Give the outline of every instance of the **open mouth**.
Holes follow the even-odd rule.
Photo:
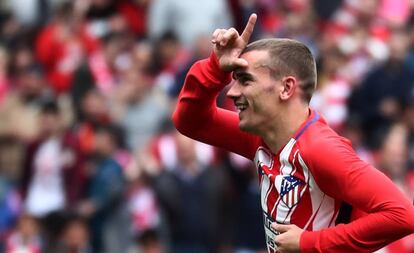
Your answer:
[[[242,103],[236,102],[235,105],[238,111],[238,113],[240,113],[247,109],[248,105],[246,103]]]

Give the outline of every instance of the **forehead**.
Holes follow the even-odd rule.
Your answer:
[[[235,74],[244,73],[249,73],[255,76],[255,75],[264,74],[268,74],[269,71],[268,66],[268,52],[263,50],[253,50],[255,51],[250,51],[242,54],[239,58],[245,59],[248,63],[248,67],[246,68],[240,68],[235,70]]]
[[[254,50],[242,54],[242,55],[239,57],[244,59],[249,63],[249,67],[258,67],[258,65],[261,65],[267,62],[269,54],[268,51],[262,50]]]

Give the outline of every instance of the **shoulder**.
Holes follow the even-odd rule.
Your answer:
[[[309,130],[306,134],[304,134],[298,142],[301,157],[309,170],[320,189],[331,196],[347,196],[349,189],[362,180],[378,175],[379,171],[365,162],[361,160],[353,149],[350,141],[340,136],[328,126],[322,122],[316,122]]]
[[[352,149],[352,145],[351,141],[339,135],[331,128],[327,124],[323,118],[318,120],[307,129],[298,141],[302,151],[305,153],[311,153],[311,154],[324,152],[328,152],[334,148],[341,148]]]
[[[346,162],[350,164],[358,160],[359,160],[354,150],[353,150],[351,141],[337,134],[334,130],[329,127],[325,121],[322,119],[314,123],[309,128],[300,138],[298,142],[301,154],[308,166],[314,169],[317,168],[318,170]]]

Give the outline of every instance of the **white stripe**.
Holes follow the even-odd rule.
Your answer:
[[[296,141],[293,137],[286,145],[281,152],[279,157],[281,166],[280,171],[280,175],[289,175],[292,173],[293,169],[292,165],[289,161],[289,157],[292,151],[293,146],[295,145]],[[291,221],[286,221],[287,217],[288,217],[290,208],[286,205],[288,198],[289,197],[290,202],[291,201],[291,197],[290,197],[285,195],[283,199],[285,200],[283,201],[285,202],[281,201],[277,204],[276,211],[277,209],[276,217],[276,221],[281,223],[283,222],[287,224]],[[285,184],[287,183],[286,181]]]
[[[260,174],[259,168],[263,165],[267,165],[269,169],[272,169],[273,165],[273,159],[270,152],[268,151],[264,148],[260,146],[257,150],[255,156],[254,162],[256,167]],[[261,204],[263,211],[267,213],[268,212],[267,203],[267,199],[269,194],[271,190],[272,185],[267,175],[263,173],[261,183],[260,181],[261,195]]]
[[[292,162],[294,169],[291,174],[292,175],[294,175],[297,170],[295,163],[296,158],[298,153],[299,153],[299,149],[298,148],[295,152],[295,154],[294,154]]]
[[[298,186],[294,188],[294,194],[293,192],[294,200],[294,204],[297,200],[298,196],[297,193],[298,195],[298,190],[299,186]]]
[[[279,157],[281,166],[280,169],[280,174],[283,175],[290,175],[292,171],[292,166],[289,161],[289,157],[293,147],[296,142],[296,140],[292,138],[286,145],[282,151]]]
[[[302,167],[302,169],[304,176],[304,181],[306,185],[305,186],[300,193],[299,197],[297,194],[297,191],[299,187],[296,187],[295,190],[296,190],[295,195],[296,196],[300,198],[303,196],[309,186],[308,185],[309,176],[309,172],[307,167]],[[296,205],[289,214],[287,218],[286,219],[286,223],[290,223],[291,219],[291,217],[293,214],[297,206],[298,205]],[[295,164],[295,161],[298,154],[301,155],[297,152],[299,151],[298,149],[295,153],[293,163],[294,164]],[[295,169],[296,172],[296,166],[294,165]]]
[[[272,187],[272,186],[268,177],[266,177],[268,176],[264,174],[262,175],[261,190],[261,203],[263,211],[267,213],[268,211],[267,205],[267,201],[268,195],[270,191],[270,187]]]
[[[316,183],[314,179],[307,166],[300,155],[298,156],[299,162],[303,168],[309,172],[309,190],[311,199],[312,207],[312,214],[304,228],[306,230],[309,226],[314,216],[315,218],[313,222],[312,227],[314,231],[329,227],[331,225],[330,222],[332,218],[335,213],[335,203],[334,199],[324,194],[320,189]]]

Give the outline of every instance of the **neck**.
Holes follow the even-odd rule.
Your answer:
[[[266,144],[271,150],[274,153],[278,153],[281,148],[289,142],[293,135],[299,128],[309,117],[309,109],[306,105],[306,107],[301,107],[291,108],[294,110],[289,110],[280,118],[276,118],[269,124],[269,128],[260,134]]]

